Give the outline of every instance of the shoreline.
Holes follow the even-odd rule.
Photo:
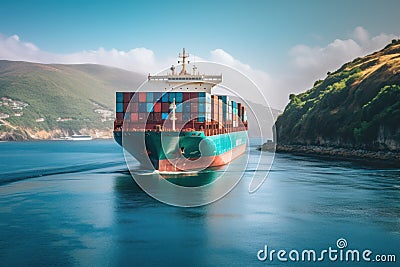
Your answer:
[[[279,143],[276,147],[276,153],[288,153],[309,156],[314,156],[337,160],[347,160],[384,165],[400,168],[400,153],[391,151],[374,151],[359,149],[354,149],[335,147],[314,146],[294,145],[279,145]]]

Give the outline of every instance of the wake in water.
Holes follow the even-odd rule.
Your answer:
[[[45,168],[26,169],[22,171],[18,171],[12,172],[1,173],[0,186],[6,184],[23,180],[28,179],[36,178],[46,176],[65,174],[77,173],[90,171],[112,167],[121,166],[121,162],[106,162],[101,164],[93,163],[77,165],[61,167]]]

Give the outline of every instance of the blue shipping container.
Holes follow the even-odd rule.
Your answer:
[[[182,112],[182,104],[178,104],[180,105],[176,105],[176,112]]]
[[[191,103],[189,102],[184,102],[183,105],[183,110],[186,114],[186,112],[190,113],[191,111]]]
[[[183,102],[183,93],[181,92],[177,92],[176,95],[176,102],[181,102],[179,103]]]
[[[162,113],[162,119],[164,120],[168,118],[168,113]]]
[[[147,112],[147,103],[139,103],[139,112],[143,113]]]
[[[198,108],[199,114],[200,112],[204,113],[205,111],[205,104],[204,103],[200,103],[199,101]]]
[[[123,112],[124,111],[123,108],[123,103],[116,103],[116,112]]]
[[[174,92],[170,92],[169,95],[169,102],[173,102],[174,98],[176,98],[176,93]],[[176,103],[176,100],[175,101]]]
[[[199,116],[198,118],[198,122],[205,122],[205,117],[203,116]]]
[[[153,103],[147,103],[146,108],[146,112],[152,112],[153,110]]]
[[[184,122],[188,122],[190,119],[190,113],[183,113],[183,120]]]
[[[227,104],[228,100],[228,97],[226,96],[220,96],[222,100],[223,103],[226,104]]]
[[[162,94],[161,92],[160,92],[154,92],[153,95],[153,102],[157,102],[160,98],[161,100]]]
[[[116,102],[119,103],[123,103],[123,92],[116,92]]]
[[[150,103],[153,102],[153,92],[147,92],[146,95],[146,102]]]
[[[162,96],[162,102],[167,103],[169,100],[169,93],[164,93]]]

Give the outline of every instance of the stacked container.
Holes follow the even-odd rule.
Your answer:
[[[245,108],[241,103],[229,100],[228,96],[221,96],[213,95],[203,92],[169,92],[165,93],[157,92],[140,92],[136,93],[130,92],[116,92],[116,114],[115,129],[121,128],[123,122],[128,130],[143,130],[144,128],[150,130],[157,128],[158,125],[163,125],[166,130],[171,129],[172,125],[171,117],[172,115],[170,107],[171,103],[175,101],[176,106],[175,113],[177,129],[187,128],[199,130],[204,129],[214,129],[213,135],[219,132],[224,128],[227,132],[239,130],[239,120],[246,123],[247,119]]]

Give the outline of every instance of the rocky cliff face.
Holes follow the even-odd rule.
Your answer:
[[[400,40],[394,40],[390,44],[380,51],[345,64],[339,70],[328,74],[324,80],[316,81],[313,88],[299,95],[290,95],[290,102],[286,107],[284,112],[278,119],[275,125],[276,129],[276,140],[279,145],[321,146],[380,151],[394,151],[400,152]]]

